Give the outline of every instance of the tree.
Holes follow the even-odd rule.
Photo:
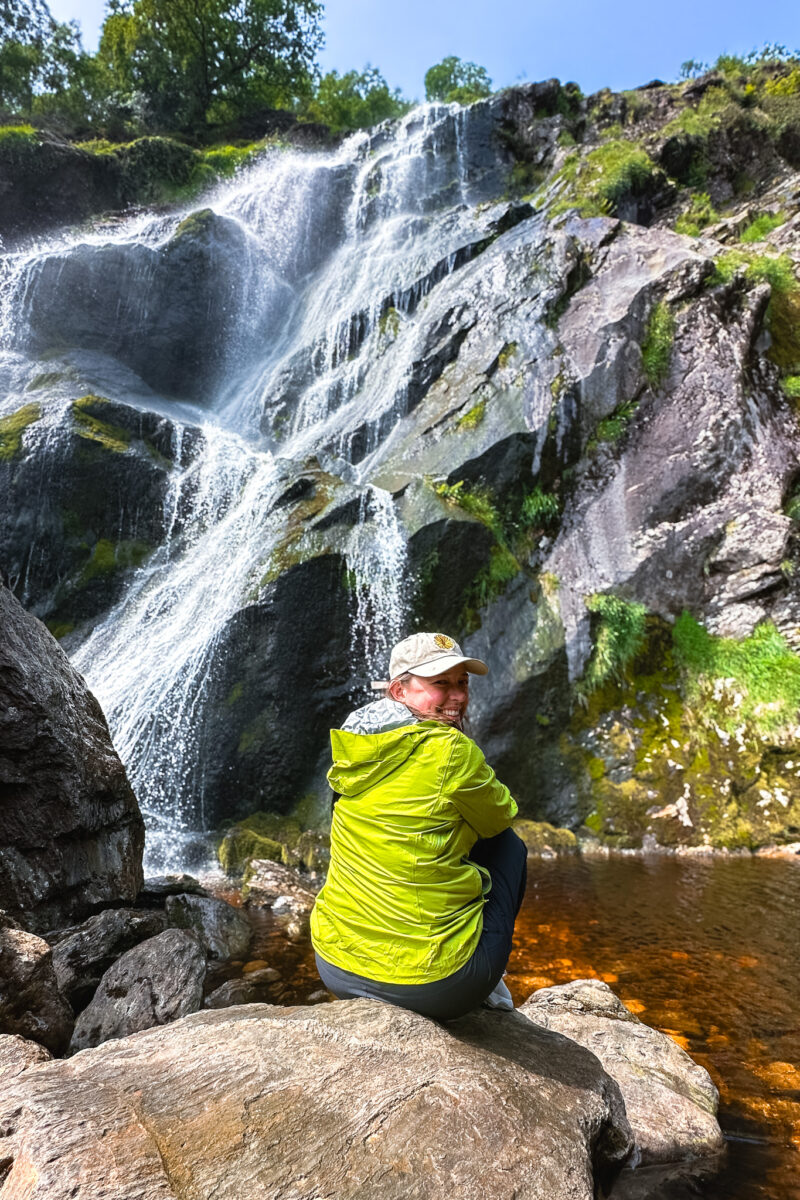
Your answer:
[[[307,84],[322,37],[319,24],[322,5],[315,0],[132,0],[114,0],[103,30],[100,51],[120,91],[145,93],[173,127],[194,128],[242,114],[257,107],[287,105]]]
[[[457,102],[463,104],[467,104],[490,95],[492,82],[485,68],[470,62],[464,62],[456,56],[448,56],[439,63],[431,67],[425,74],[425,85],[426,99],[430,101]]]
[[[326,124],[335,131],[344,131],[370,127],[384,120],[401,116],[411,108],[411,103],[403,99],[399,89],[390,89],[379,69],[367,64],[363,72],[350,71],[341,76],[334,70],[325,75],[320,81],[310,102],[304,106],[303,115],[309,119]]]

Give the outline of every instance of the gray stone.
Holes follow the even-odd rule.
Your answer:
[[[14,1195],[25,1179],[27,1200],[66,1200],[79,1178],[86,1193],[121,1200],[167,1200],[184,1195],[190,1179],[193,1195],[239,1200],[243,1195],[354,1198],[380,1195],[385,1200],[483,1200],[591,1200],[625,1160],[632,1142],[619,1091],[592,1054],[562,1036],[537,1027],[518,1014],[479,1013],[444,1028],[411,1012],[366,1000],[288,1008],[255,1005],[195,1014],[169,1027],[141,1033],[23,1075],[0,1099],[0,1153],[8,1165],[7,1190]],[[125,1145],[125,1171],[119,1168],[119,1146]]]
[[[266,907],[300,916],[310,913],[317,895],[307,886],[299,872],[294,869],[272,861],[255,859],[250,863],[244,879],[244,893],[248,904],[260,907]]]
[[[114,749],[101,708],[44,625],[24,611],[12,594],[0,584],[0,791],[4,799],[0,819],[0,905],[31,929],[46,930],[81,919],[102,903],[132,901],[141,886],[144,828],[138,805],[121,762]]]
[[[49,939],[53,945],[53,965],[60,990],[69,1000],[77,1013],[89,1002],[102,976],[122,954],[136,945],[164,931],[166,927],[166,919],[163,913],[121,909],[109,909],[89,918],[80,925],[61,931]]]
[[[274,1001],[274,985],[281,980],[280,972],[273,968],[265,968],[260,970],[249,972],[240,978],[228,980],[208,995],[204,1002],[204,1008],[209,1009],[225,1008],[234,1005],[256,1003],[270,1003]]]
[[[668,1036],[642,1023],[627,1009],[604,982],[585,979],[536,991],[518,1010],[537,1025],[560,1032],[593,1052],[620,1088],[635,1141],[635,1164],[666,1163],[720,1153],[724,1140],[716,1117],[719,1095],[707,1072]]]
[[[252,927],[244,914],[224,901],[212,898],[192,895],[176,895],[167,898],[165,910],[167,922],[171,927],[195,930],[206,946],[210,957],[214,959],[230,959],[241,958],[246,955],[252,941],[253,933]]]
[[[142,888],[137,896],[137,907],[164,907],[167,897],[179,894],[205,896],[209,894],[205,888],[193,876],[183,873],[147,877]]]
[[[14,1034],[0,1034],[0,1085],[4,1085],[16,1078],[31,1067],[52,1060],[52,1055],[43,1045]]]
[[[69,1048],[71,1053],[159,1025],[163,1025],[200,1009],[206,969],[206,949],[198,935],[188,930],[169,929],[128,951],[104,974],[91,1002],[78,1017]]]
[[[60,991],[53,967],[51,949],[44,940],[15,926],[4,914],[0,914],[0,1032],[19,1036],[39,1043],[54,1053],[59,1053],[66,1048],[72,1032],[74,1019],[72,1009]]]

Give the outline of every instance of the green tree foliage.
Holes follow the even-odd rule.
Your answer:
[[[335,69],[322,77],[311,100],[304,106],[303,112],[307,119],[324,123],[337,132],[369,127],[386,119],[399,117],[409,110],[411,104],[402,97],[399,89],[391,89],[378,69],[368,64],[362,72],[350,71],[340,76]]]
[[[470,62],[464,62],[456,56],[448,56],[439,63],[431,67],[424,76],[426,99],[430,101],[456,102],[466,104],[491,95],[492,82],[485,68]]]
[[[100,90],[95,59],[83,51],[76,22],[58,23],[52,17],[44,0],[0,0],[0,106],[5,114],[20,117],[53,117],[56,124],[67,121],[69,129],[82,126],[90,127],[96,108],[95,98]]]
[[[101,40],[100,55],[118,93],[135,105],[136,97],[147,97],[150,125],[193,129],[228,120],[265,107],[290,107],[299,95],[309,94],[316,53],[323,40],[319,25],[321,5],[315,0],[132,0],[118,0],[110,5]]]

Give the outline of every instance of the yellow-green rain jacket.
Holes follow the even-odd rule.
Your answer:
[[[333,813],[330,872],[311,915],[313,946],[323,959],[345,970],[377,981],[409,984],[433,981],[451,975],[469,960],[481,936],[484,895],[490,884],[487,872],[469,861],[467,855],[477,839],[495,836],[510,825],[518,809],[507,788],[499,782],[477,745],[457,729],[436,721],[423,721],[373,735],[331,730],[334,765],[327,775],[332,788],[341,795]]]

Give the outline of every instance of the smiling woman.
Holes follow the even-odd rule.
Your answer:
[[[510,953],[515,919],[525,890],[526,848],[510,827],[518,807],[505,786],[498,781],[479,748],[461,729],[468,702],[469,674],[486,675],[489,668],[480,660],[464,656],[459,646],[444,634],[422,633],[403,640],[392,650],[387,697],[352,713],[341,729],[332,731],[333,765],[327,777],[338,796],[331,830],[331,869],[312,913],[312,934],[320,976],[338,998],[365,996],[399,1005],[440,1020],[456,1018],[485,1002],[500,1009],[514,1006],[501,978]]]

